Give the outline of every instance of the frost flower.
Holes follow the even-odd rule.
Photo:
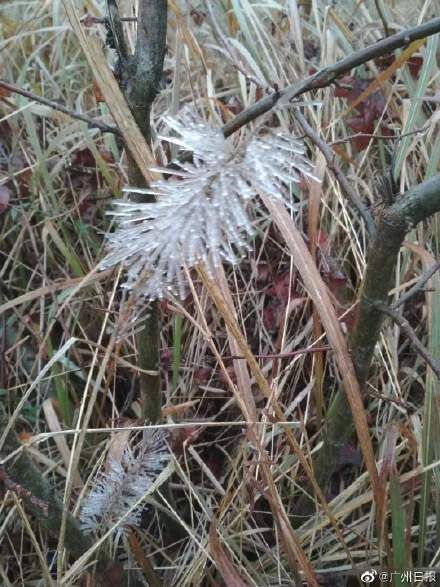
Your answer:
[[[148,299],[162,298],[170,294],[185,295],[184,265],[191,267],[203,262],[211,276],[223,260],[234,264],[249,246],[248,241],[254,230],[251,219],[252,207],[259,193],[290,204],[289,182],[299,182],[301,175],[313,177],[311,165],[305,156],[303,143],[286,133],[273,133],[251,139],[244,147],[236,148],[231,140],[225,139],[220,129],[210,127],[189,110],[184,110],[179,118],[164,117],[165,123],[175,136],[160,137],[192,154],[192,163],[176,163],[173,169],[159,169],[169,177],[153,183],[149,189],[128,189],[127,191],[154,195],[156,199],[154,203],[116,202],[116,209],[112,214],[117,218],[118,224],[116,231],[108,236],[108,253],[100,267],[107,268],[121,262],[126,264],[128,272],[125,286]]]
[[[147,492],[153,482],[165,467],[170,457],[166,443],[166,437],[163,431],[146,431],[141,442],[133,448],[127,447],[123,452],[120,460],[110,459],[104,472],[99,472],[93,482],[92,489],[84,500],[80,514],[81,526],[86,533],[107,531],[121,520],[123,516],[130,512],[123,522],[124,525],[130,525],[139,526],[143,506],[133,507]]]

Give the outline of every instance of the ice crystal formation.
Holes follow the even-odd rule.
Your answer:
[[[269,133],[251,139],[245,146],[235,147],[232,140],[225,139],[220,129],[210,127],[189,110],[184,110],[179,118],[164,117],[165,125],[175,134],[161,138],[192,154],[192,163],[176,163],[173,169],[161,169],[168,177],[153,183],[149,189],[142,190],[130,189],[126,190],[155,196],[156,201],[152,203],[118,201],[112,214],[117,218],[117,230],[108,236],[108,253],[101,265],[104,269],[123,261],[127,268],[126,286],[136,294],[151,299],[163,298],[170,294],[185,297],[184,264],[189,268],[203,263],[211,275],[222,260],[235,264],[248,247],[249,238],[253,234],[252,207],[258,202],[257,197],[260,193],[290,205],[290,182],[299,182],[301,175],[313,177],[311,165],[306,157],[303,143],[286,133]]]
[[[83,530],[87,533],[107,531],[120,521],[123,516],[130,512],[122,522],[123,526],[130,525],[139,526],[142,509],[142,505],[134,507],[137,501],[143,497],[159,474],[165,467],[170,457],[166,442],[166,437],[163,431],[146,431],[141,442],[133,448],[128,447],[123,451],[121,460],[109,459],[105,471],[98,472],[93,482],[91,490],[84,500],[80,514],[80,519]]]

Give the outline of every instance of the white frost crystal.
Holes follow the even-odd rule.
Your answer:
[[[146,493],[152,484],[167,464],[170,458],[166,442],[166,436],[162,430],[157,431],[146,431],[141,442],[133,448],[128,447],[123,451],[121,460],[110,459],[107,464],[106,471],[99,472],[93,482],[92,488],[83,502],[80,514],[81,526],[85,532],[105,532],[115,525]],[[123,524],[139,526],[142,510],[142,506],[134,508],[124,520]]]
[[[210,274],[224,260],[234,264],[248,247],[249,238],[254,232],[250,208],[259,193],[290,204],[289,182],[299,182],[301,175],[313,177],[311,164],[306,157],[303,143],[285,133],[274,133],[251,139],[244,148],[234,148],[232,141],[225,139],[220,129],[211,128],[192,112],[184,109],[179,118],[164,117],[165,124],[178,136],[160,137],[192,153],[192,163],[177,163],[174,169],[161,169],[169,178],[154,182],[149,189],[127,189],[126,191],[155,195],[155,203],[141,203],[119,200],[113,213],[118,222],[116,231],[108,235],[108,253],[100,266],[104,269],[124,261],[128,272],[125,286],[135,293],[148,299],[158,299],[177,293],[183,298],[185,294],[184,264],[189,268],[202,262]]]

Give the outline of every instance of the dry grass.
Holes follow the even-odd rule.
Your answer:
[[[336,585],[337,576],[379,564],[371,481],[361,468],[355,437],[326,497],[334,516],[320,503],[315,517],[292,529],[293,509],[304,490],[313,452],[319,449],[321,426],[318,405],[324,410],[340,383],[343,350],[288,355],[293,351],[334,343],[321,309],[313,304],[304,259],[292,259],[288,235],[276,229],[269,215],[260,215],[252,251],[237,268],[226,267],[211,291],[202,285],[203,272],[190,275],[191,293],[185,302],[161,304],[161,331],[164,425],[169,430],[173,462],[160,478],[157,491],[147,496],[142,527],[116,542],[111,532],[80,559],[56,558],[57,541],[39,529],[14,491],[5,491],[0,507],[1,577],[5,585],[79,584],[91,580],[98,547],[117,563],[160,585],[186,586],[211,585],[294,585],[292,558],[303,557],[325,584]],[[2,242],[0,328],[2,350],[0,398],[23,442],[32,440],[29,455],[76,514],[116,426],[136,426],[138,373],[133,332],[122,338],[129,304],[120,289],[121,271],[96,273],[109,220],[104,214],[125,183],[126,158],[117,139],[17,95],[0,96],[0,193],[11,197],[0,219]],[[168,48],[164,86],[153,108],[153,128],[157,129],[161,113],[193,101],[213,125],[219,127],[277,83],[280,88],[382,37],[382,24],[373,2],[310,3],[235,0],[214,3],[215,28],[203,3],[184,15],[180,3],[169,1]],[[438,383],[396,328],[387,321],[376,352],[365,411],[383,488],[392,479],[387,509],[393,532],[390,538],[396,565],[439,567],[438,520],[440,483],[435,462],[439,460]],[[359,153],[350,141],[338,144],[339,161],[353,188],[373,211],[380,209],[381,192],[376,180],[388,173],[393,152],[402,191],[437,172],[440,158],[437,103],[423,102],[422,97],[439,93],[435,37],[417,50],[424,62],[415,77],[405,64],[382,83],[384,122],[395,134],[427,128],[400,141],[373,140]],[[59,0],[2,2],[0,77],[112,125],[107,104],[97,101],[90,70]],[[341,324],[352,325],[350,310],[364,273],[367,238],[364,228],[315,146],[309,152],[324,183],[292,187],[297,206],[293,223],[306,240],[319,233],[319,246],[311,249]],[[393,300],[409,288],[440,253],[438,218],[412,231],[399,257]],[[353,134],[347,101],[327,88],[305,98],[304,114],[328,144]],[[440,355],[439,277],[433,277],[428,288],[402,309],[434,357]],[[440,13],[434,2],[419,0],[411,2],[381,2],[388,25],[398,30]],[[288,108],[280,108],[240,131],[232,140],[239,141],[265,124],[301,134]],[[102,2],[87,0],[79,12],[101,17]],[[104,39],[103,27],[92,26],[85,33]],[[154,142],[154,156],[161,160],[165,155],[159,142]],[[377,64],[358,72],[371,79]],[[130,14],[132,1],[121,2],[124,14]],[[374,122],[382,134],[381,115]],[[273,523],[285,519],[284,531]],[[228,358],[248,354],[247,361]],[[139,147],[140,160],[149,156]],[[225,54],[224,37],[231,39]]]

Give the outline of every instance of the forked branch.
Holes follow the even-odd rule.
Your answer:
[[[388,303],[388,297],[392,284],[399,251],[407,232],[420,222],[440,211],[440,174],[407,191],[396,203],[385,210],[382,217],[378,223],[375,237],[370,245],[367,257],[367,266],[360,297],[357,322],[351,341],[351,352],[354,365],[361,387],[365,387],[375,349],[381,329],[384,315],[383,309]],[[314,461],[315,476],[324,492],[327,487],[331,477],[339,464],[341,450],[348,442],[354,431],[353,418],[344,392],[340,390],[336,394],[328,409],[324,430],[324,442]],[[314,504],[308,498],[300,499],[296,509],[299,516],[309,515]]]

